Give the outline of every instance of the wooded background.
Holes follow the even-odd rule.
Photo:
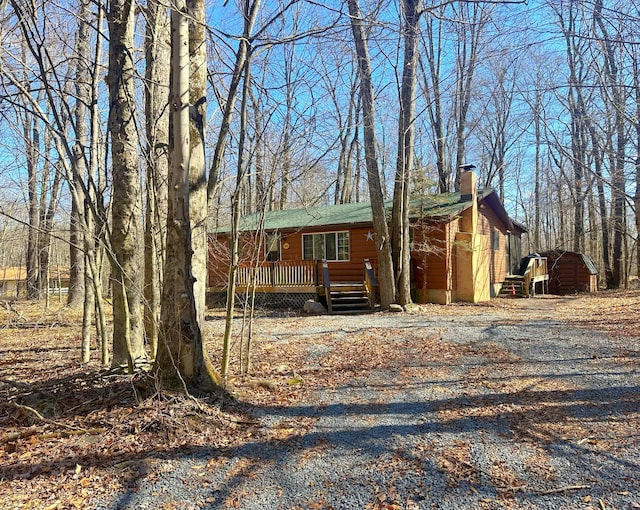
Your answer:
[[[29,297],[37,297],[46,285],[47,266],[53,262],[71,266],[70,304],[80,304],[89,285],[99,294],[106,259],[122,272],[121,288],[129,288],[128,271],[145,271],[144,298],[157,303],[165,258],[170,155],[169,114],[177,106],[175,96],[169,96],[171,40],[169,6],[189,19],[191,193],[204,192],[207,214],[198,220],[201,229],[229,223],[235,216],[256,211],[368,200],[366,157],[367,96],[362,92],[354,34],[357,21],[367,43],[373,94],[376,158],[383,194],[390,198],[404,182],[414,195],[457,190],[459,166],[474,163],[482,186],[496,187],[511,215],[530,230],[523,250],[531,252],[557,248],[587,253],[599,264],[601,284],[614,289],[637,276],[640,257],[640,9],[637,0],[460,1],[424,2],[419,0],[340,2],[238,0],[227,2],[140,0],[0,0],[0,266],[27,266]],[[117,238],[131,223],[118,223],[124,203],[140,228],[131,241]],[[145,262],[128,269],[145,246]],[[201,175],[195,179],[192,165],[202,158]],[[201,153],[192,148],[196,139],[202,140]],[[206,244],[201,230],[194,238]]]

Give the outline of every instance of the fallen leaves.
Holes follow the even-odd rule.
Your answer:
[[[463,482],[470,484],[477,484],[480,480],[480,472],[471,459],[470,444],[466,442],[455,440],[451,446],[440,450],[437,453],[436,461],[440,469],[446,476],[450,486],[455,486]]]
[[[211,471],[224,469],[227,481],[253,476],[270,466],[268,462],[224,456],[229,447],[256,439],[295,446],[314,428],[314,416],[296,416],[265,427],[234,404],[200,400],[200,408],[176,393],[159,395],[147,379],[107,373],[94,362],[83,366],[76,362],[79,322],[59,315],[31,317],[14,306],[0,335],[0,428],[0,503],[7,508],[90,508],[96,500],[120,491],[131,490],[172,470],[174,457],[198,449],[220,452],[193,465],[193,481],[207,485]],[[331,390],[344,387],[354,388],[353,404],[362,410],[362,423],[375,425],[375,410],[384,408],[395,393],[414,385],[430,384],[437,399],[431,419],[442,425],[468,421],[505,424],[509,441],[520,441],[541,451],[523,471],[538,478],[540,486],[525,488],[540,495],[588,490],[589,485],[557,485],[556,474],[540,445],[559,439],[583,448],[612,451],[620,441],[637,433],[637,418],[628,414],[626,421],[575,419],[567,401],[588,411],[595,403],[575,398],[571,385],[541,376],[538,372],[522,373],[521,361],[499,345],[446,342],[433,327],[414,326],[410,331],[373,327],[349,328],[335,327],[336,317],[286,318],[279,320],[283,333],[255,343],[252,375],[231,378],[233,394],[248,404],[280,409],[284,417],[292,406],[320,406],[310,397],[321,390],[329,403]],[[448,447],[425,443],[381,461],[398,476],[425,469],[429,458],[453,486],[490,482],[501,498],[525,489],[520,473],[497,461],[482,472],[467,441],[451,442]],[[557,301],[551,309],[534,312],[546,320],[550,316],[578,327],[595,327],[621,335],[640,336],[640,320],[633,311],[640,307],[640,292]],[[375,493],[367,508],[380,510],[413,509],[413,501],[400,498],[394,488],[396,477]],[[633,344],[614,341],[615,361],[594,353],[594,370],[603,363],[637,363],[638,351]],[[426,317],[477,314],[481,307],[423,305],[414,312]],[[301,462],[313,461],[335,445],[321,437],[300,456]],[[319,492],[304,508],[330,508],[329,499]],[[376,387],[376,399],[360,398],[357,389],[364,385]],[[242,491],[228,495],[225,502],[231,508],[242,505]],[[452,374],[465,376],[454,384],[463,386],[464,395],[452,391]],[[517,309],[517,302],[493,303],[487,307]],[[183,502],[163,502],[159,508],[187,508]],[[603,508],[605,500],[582,501]],[[213,340],[207,346],[214,355],[219,347]],[[507,502],[487,499],[485,507]],[[627,404],[631,407],[639,398],[630,394]],[[506,326],[518,320],[517,314],[503,322]],[[460,368],[471,358],[477,364]]]
[[[45,508],[84,509],[95,507],[93,501],[136,485],[142,479],[155,477],[153,459],[184,447],[221,448],[244,439],[257,425],[244,419],[239,406],[231,406],[223,413],[216,401],[195,403],[179,394],[166,394],[159,400],[153,381],[145,376],[122,376],[103,369],[94,361],[84,366],[74,360],[79,354],[78,331],[81,323],[57,322],[52,327],[31,329],[0,329],[0,494],[0,507],[41,510]],[[40,324],[48,322],[46,317],[37,319]]]

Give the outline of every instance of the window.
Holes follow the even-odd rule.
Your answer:
[[[271,262],[280,260],[280,236],[277,232],[272,234],[265,234],[265,246],[266,260]]]
[[[308,260],[312,260],[325,259],[331,261],[344,261],[349,260],[349,232],[328,232],[330,233],[307,234],[302,235],[303,249],[303,259]]]
[[[496,229],[495,228],[492,232],[492,247],[493,251],[499,251],[500,249],[500,231]]]

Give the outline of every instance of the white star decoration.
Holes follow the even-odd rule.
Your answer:
[[[368,231],[366,235],[366,241],[373,241],[374,237],[374,234],[370,231]]]

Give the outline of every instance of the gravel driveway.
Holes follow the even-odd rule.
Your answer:
[[[575,328],[553,315],[561,298],[527,299],[505,307],[436,307],[412,313],[308,317],[264,317],[255,321],[261,346],[284,353],[294,343],[304,355],[304,364],[292,368],[292,389],[298,378],[306,385],[303,398],[255,406],[254,416],[263,424],[255,440],[229,452],[199,451],[177,459],[158,461],[160,473],[106,508],[356,509],[465,509],[469,508],[618,509],[640,508],[640,382],[637,341],[610,337],[597,331]],[[363,358],[368,365],[367,371],[352,368]]]

